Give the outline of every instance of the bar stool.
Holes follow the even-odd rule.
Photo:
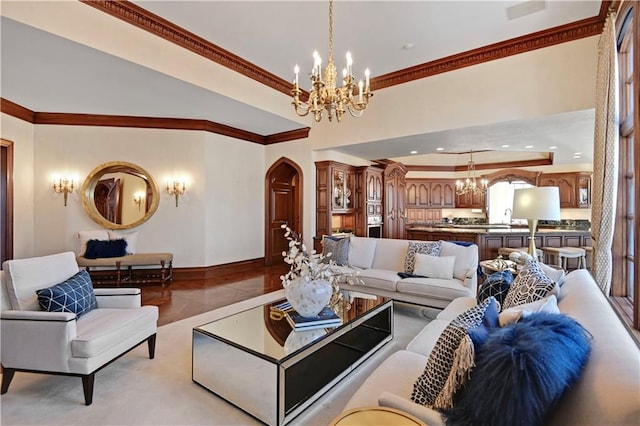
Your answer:
[[[504,258],[508,259],[510,254],[514,252],[523,252],[528,253],[529,250],[528,247],[513,248],[509,247],[500,247],[498,250],[498,254],[503,256]],[[544,253],[541,249],[536,248],[536,256],[538,261],[543,261],[543,257]]]
[[[567,264],[568,259],[578,259],[578,263],[577,268],[586,268],[586,252],[584,248],[578,247],[541,247],[545,254],[555,257],[556,265],[567,271]]]

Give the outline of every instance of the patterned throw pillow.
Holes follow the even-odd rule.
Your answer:
[[[79,317],[93,309],[97,308],[97,301],[89,274],[86,270],[81,270],[72,277],[65,281],[52,287],[47,288],[36,291],[38,302],[42,310],[50,312],[69,312],[74,313]]]
[[[486,299],[493,296],[501,307],[514,279],[512,273],[508,270],[504,270],[502,271],[493,273],[483,282],[478,291],[477,298],[478,303],[480,303]]]
[[[417,253],[424,254],[436,257],[440,256],[440,251],[441,243],[438,241],[427,241],[423,242],[409,241],[408,246],[407,254],[405,259],[404,272],[410,274],[414,274],[415,262],[415,256]]]
[[[515,279],[504,300],[502,306],[502,310],[508,309],[514,306],[534,302],[538,300],[543,299],[552,294],[558,296],[559,286],[542,271],[537,261],[532,260],[525,264]]]
[[[323,263],[328,263],[333,260],[338,265],[348,265],[349,244],[350,238],[335,238],[324,236],[322,240],[323,252],[325,256],[323,259]],[[330,253],[332,254],[328,257],[325,257]]]
[[[454,393],[466,383],[470,371],[474,366],[474,345],[467,331],[472,328],[477,328],[483,321],[486,313],[491,304],[495,304],[495,299],[490,298],[469,309],[458,316],[447,326],[440,336],[431,352],[424,371],[414,384],[411,400],[418,404],[437,409],[446,409],[452,406]]]

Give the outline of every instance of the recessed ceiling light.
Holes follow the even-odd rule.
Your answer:
[[[579,155],[574,155],[573,157],[574,159],[578,159],[582,157]]]
[[[511,146],[508,144],[504,144],[500,147],[504,148],[508,148]]]
[[[529,145],[525,146],[526,149],[530,149],[533,148],[533,145]]]
[[[416,154],[419,152],[414,150],[409,152],[411,153],[409,154]]]
[[[581,154],[581,152],[576,152],[575,151],[574,156],[580,156]]]
[[[557,146],[550,146],[549,148],[550,150],[554,150],[557,149]]]
[[[440,147],[436,148],[436,151],[442,151],[445,149],[443,147]]]
[[[401,47],[405,50],[409,50],[412,49],[415,45],[414,43],[410,42],[409,42],[405,44]]]

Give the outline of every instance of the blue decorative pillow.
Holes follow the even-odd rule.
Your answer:
[[[103,240],[94,240],[96,239],[87,241],[86,249],[84,257],[88,259],[105,258],[118,257],[125,256],[126,254],[127,241],[125,239]]]
[[[89,274],[86,270],[81,270],[72,277],[65,281],[52,287],[38,290],[36,292],[41,309],[50,312],[69,312],[74,313],[79,317],[97,307],[97,301]]]
[[[514,279],[511,271],[507,270],[493,273],[484,281],[478,290],[477,299],[478,303],[480,303],[486,299],[493,296],[502,307],[505,298]]]
[[[504,426],[521,425],[544,425],[547,417],[565,391],[579,378],[590,354],[590,338],[587,331],[573,319],[563,314],[533,313],[518,322],[493,331],[477,353],[476,365],[466,386],[456,394],[453,407],[445,413],[447,424]]]
[[[491,296],[488,299],[488,305],[486,309],[481,323],[479,323],[477,327],[468,329],[467,331],[473,343],[475,353],[477,353],[482,345],[487,341],[491,332],[500,326],[499,323],[499,306],[495,298]]]

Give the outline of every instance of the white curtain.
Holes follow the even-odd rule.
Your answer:
[[[618,72],[615,27],[616,14],[612,11],[607,18],[598,45],[598,57],[594,138],[592,211],[591,216],[591,232],[593,244],[593,274],[596,281],[605,294],[609,294],[611,286],[612,260],[612,247],[615,217],[618,175],[619,135],[618,104]]]

